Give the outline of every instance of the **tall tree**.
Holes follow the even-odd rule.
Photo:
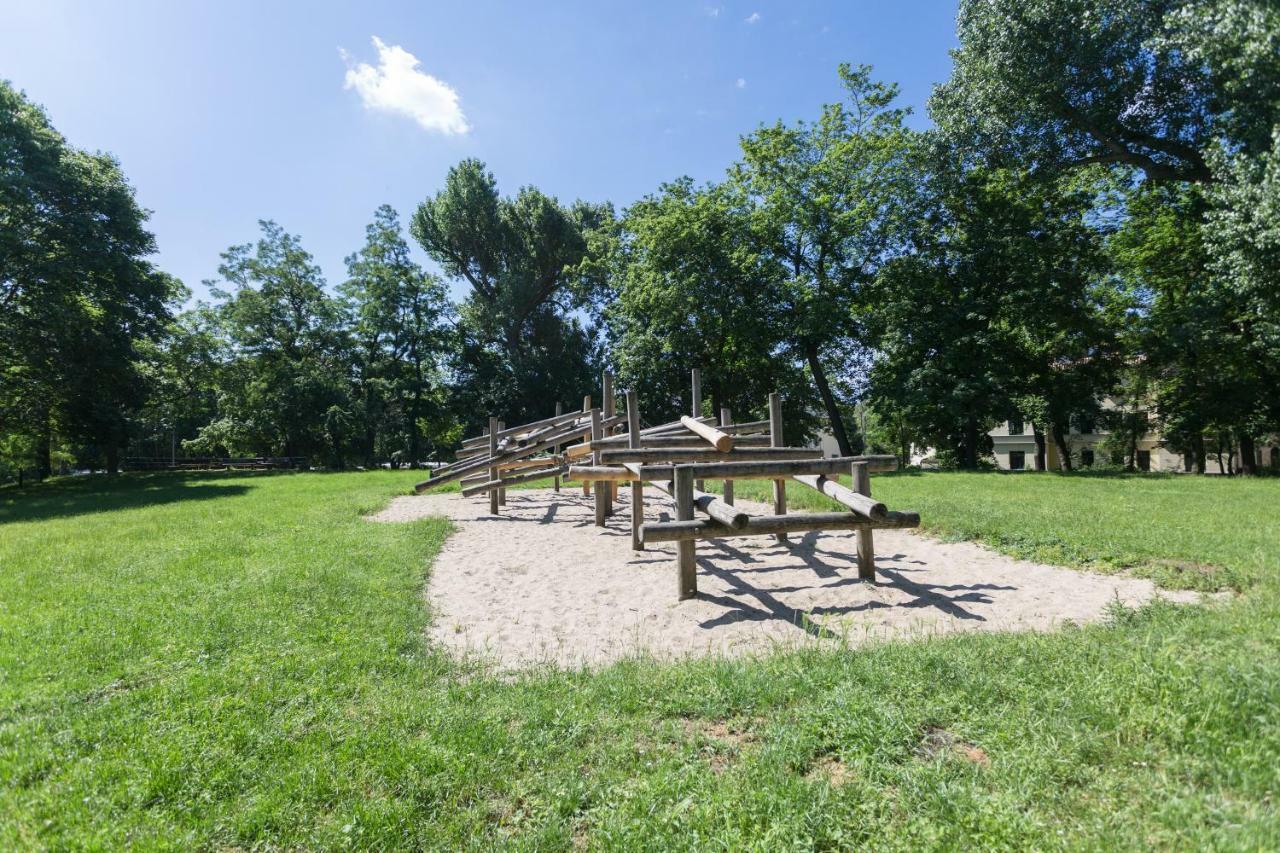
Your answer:
[[[681,178],[631,206],[624,214],[613,253],[611,281],[616,297],[606,312],[613,353],[623,384],[640,389],[642,409],[649,418],[666,420],[688,413],[687,367],[701,367],[706,413],[714,417],[726,406],[744,421],[752,410],[762,416],[768,392],[781,391],[787,404],[787,436],[795,441],[812,432],[814,418],[804,405],[805,376],[792,359],[779,356],[785,346],[779,309],[786,273],[771,254],[760,250],[761,241],[753,229],[752,205],[737,186],[726,183],[695,187],[690,178]]]
[[[421,203],[410,224],[413,236],[448,277],[466,282],[471,294],[460,307],[461,328],[467,337],[458,375],[470,379],[470,393],[479,409],[468,414],[474,419],[491,412],[513,420],[544,414],[549,401],[573,399],[592,384],[591,337],[571,312],[588,305],[593,282],[579,273],[588,251],[586,232],[612,219],[610,208],[577,202],[567,208],[535,188],[523,187],[514,198],[500,196],[494,177],[479,160],[468,159],[449,170],[443,190]]]
[[[866,302],[865,317],[880,350],[872,375],[878,414],[906,418],[944,448],[954,449],[962,467],[975,467],[984,452],[988,424],[1015,416],[1031,418],[1035,428],[1041,468],[1047,436],[1052,436],[1065,463],[1069,463],[1065,434],[1073,415],[1091,413],[1110,383],[1115,361],[1114,300],[1103,282],[1100,243],[1085,221],[1090,195],[1084,187],[1066,187],[1016,171],[979,167],[961,168],[949,146],[938,144],[919,205],[920,218],[914,223],[912,251],[887,263]]]
[[[817,387],[834,436],[843,454],[853,452],[833,376],[848,377],[849,354],[863,346],[852,312],[862,288],[872,281],[878,268],[899,238],[902,214],[899,205],[914,178],[909,164],[914,135],[904,124],[908,110],[891,106],[899,93],[896,86],[871,80],[871,68],[841,65],[838,72],[847,100],[825,106],[818,121],[763,127],[742,140],[743,159],[731,172],[733,178],[757,203],[758,231],[764,235],[766,249],[788,273],[779,299],[788,329],[787,353],[807,366]]]
[[[383,204],[367,228],[364,248],[346,259],[348,278],[339,289],[349,303],[354,322],[356,366],[356,396],[360,400],[365,422],[360,451],[368,465],[378,458],[405,459],[414,465],[424,457],[423,426],[429,407],[440,410],[440,360],[447,340],[443,322],[449,310],[443,283],[411,260],[395,209]]]
[[[258,243],[233,246],[223,253],[220,273],[235,289],[210,288],[220,301],[219,316],[233,359],[223,374],[218,419],[206,426],[192,446],[197,448],[325,458],[339,466],[358,441],[358,416],[350,397],[352,355],[342,305],[325,291],[324,276],[297,239],[272,221],[262,221]]]
[[[146,258],[155,252],[154,238],[145,227],[146,218],[118,164],[110,155],[77,151],[52,127],[45,113],[7,83],[0,81],[0,278],[0,432],[30,435],[28,446],[41,473],[48,474],[55,436],[92,446],[96,456],[114,472],[132,415],[143,403],[143,382],[138,366],[140,345],[161,335],[179,288],[173,279],[158,272]]]

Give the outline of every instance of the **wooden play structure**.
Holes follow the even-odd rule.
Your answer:
[[[696,544],[699,540],[770,535],[784,542],[790,533],[824,530],[856,531],[859,578],[875,580],[873,530],[918,527],[919,515],[911,512],[893,512],[871,497],[870,473],[896,469],[894,456],[823,457],[819,449],[784,446],[780,395],[769,394],[767,420],[734,424],[729,409],[721,409],[718,420],[703,416],[699,370],[692,370],[692,412],[676,421],[644,428],[634,390],[625,393],[625,414],[617,415],[612,375],[602,377],[602,407],[593,407],[590,395],[584,399],[582,410],[565,414],[558,403],[555,416],[510,428],[492,416],[486,434],[465,440],[456,462],[438,469],[416,488],[419,493],[460,480],[463,496],[488,494],[490,514],[499,514],[506,487],[551,477],[558,493],[562,479],[581,483],[585,494],[594,492],[595,525],[604,527],[618,497],[619,483],[630,486],[632,549],[643,551],[647,543],[676,542],[679,599],[697,595]],[[751,479],[772,481],[773,514],[752,516],[734,505],[734,481]],[[820,492],[846,508],[840,512],[787,513],[787,484],[796,484]],[[676,520],[645,522],[645,485],[673,499]],[[724,481],[721,496],[703,491],[706,480]],[[851,474],[852,489],[837,482],[841,474]]]

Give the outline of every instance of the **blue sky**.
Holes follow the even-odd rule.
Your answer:
[[[874,64],[877,77],[898,82],[919,126],[931,87],[949,75],[956,5],[948,0],[809,2],[426,2],[306,3],[264,2],[78,2],[0,0],[0,74],[47,108],[55,125],[77,146],[110,151],[120,159],[144,206],[152,210],[161,267],[178,276],[201,297],[226,246],[256,239],[259,218],[271,218],[302,238],[333,285],[344,276],[343,258],[358,247],[375,206],[386,201],[406,220],[419,201],[439,188],[450,165],[467,156],[485,160],[505,194],[529,183],[563,199],[610,200],[621,207],[679,175],[717,179],[737,154],[738,137],[762,123],[811,117],[839,94],[835,70],[839,61]]]

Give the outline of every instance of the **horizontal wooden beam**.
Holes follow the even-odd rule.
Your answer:
[[[485,493],[495,488],[503,488],[549,478],[564,472],[564,466],[556,465],[549,467],[535,470],[513,476],[490,480],[462,489],[462,496],[469,497],[478,494]]]
[[[912,512],[889,512],[881,519],[872,519],[850,512],[802,513],[751,517],[745,526],[735,529],[712,519],[650,523],[642,526],[640,532],[644,544],[664,542],[743,537],[820,530],[856,530],[913,528],[919,526],[919,514]]]
[[[710,447],[704,449],[625,449],[600,451],[601,464],[654,463],[686,463],[711,462],[820,459],[823,452],[819,449],[784,447],[772,448],[746,448],[725,453]],[[714,475],[700,473],[696,476],[710,478]]]
[[[581,418],[589,418],[589,412],[571,412],[500,430],[497,434],[499,440],[543,427],[570,424]],[[466,439],[462,443],[462,448],[483,447],[487,450],[488,444],[488,437],[487,433]]]

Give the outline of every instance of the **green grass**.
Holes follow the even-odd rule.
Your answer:
[[[738,847],[1277,848],[1280,838],[1274,802],[1280,782],[1280,543],[1280,481],[937,474],[875,478],[875,491],[894,507],[918,509],[936,533],[978,538],[1025,557],[1144,570],[1173,585],[1221,585],[1245,591],[1208,607],[1157,606],[1115,613],[1110,624],[1043,635],[972,635],[846,651],[798,652],[755,661],[625,662],[598,673],[537,671],[506,679],[463,668],[425,644],[422,588],[431,559],[449,532],[445,521],[379,526],[359,518],[411,484],[409,471],[357,474],[145,476],[69,481],[0,494],[0,848],[492,847],[717,848]]]

